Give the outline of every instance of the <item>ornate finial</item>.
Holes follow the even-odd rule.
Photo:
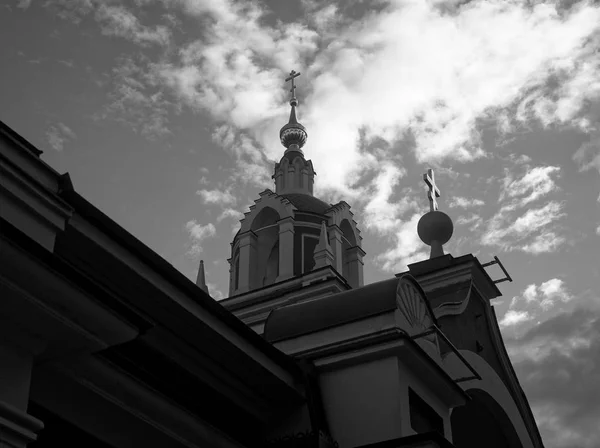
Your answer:
[[[428,196],[430,203],[430,211],[434,211],[438,210],[438,205],[436,199],[438,197],[440,197],[440,191],[436,185],[435,180],[434,173],[432,169],[428,169],[426,173],[422,175],[425,182],[428,186]]]
[[[200,263],[198,272],[197,276],[196,285],[206,292],[208,295],[208,289],[206,284],[205,279],[204,260],[200,260]]]
[[[293,70],[290,73],[289,77],[286,78],[286,82],[291,81],[291,87],[290,91],[292,95],[290,101],[291,109],[289,122],[280,130],[280,139],[282,143],[286,148],[286,151],[298,151],[302,153],[301,149],[307,139],[307,133],[305,128],[297,121],[295,108],[298,104],[298,100],[295,96],[295,92],[296,86],[294,81],[296,77],[301,75]]]
[[[453,234],[453,223],[449,216],[438,210],[438,206],[436,198],[440,196],[440,192],[435,183],[434,173],[432,169],[428,169],[427,173],[422,176],[428,187],[428,196],[430,204],[430,211],[421,217],[419,221],[417,230],[420,238],[423,242],[431,247],[430,259],[444,255],[443,244],[447,243]]]
[[[321,229],[319,237],[319,242],[314,250],[314,258],[315,264],[313,269],[317,269],[325,266],[334,264],[334,256],[333,251],[329,243],[327,232],[326,221],[322,221],[321,225]]]

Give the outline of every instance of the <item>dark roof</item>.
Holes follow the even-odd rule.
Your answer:
[[[298,211],[315,213],[323,215],[331,206],[331,205],[315,197],[306,194],[298,193],[287,193],[285,194],[280,194],[280,196],[287,199],[296,207]]]
[[[21,147],[34,155],[39,158],[39,157],[43,152],[37,148],[3,122],[0,120],[0,135],[3,135],[16,142]]]
[[[270,342],[287,339],[316,331],[383,313],[396,308],[396,290],[399,279],[394,277],[390,279],[345,292],[335,294],[331,296],[301,303],[282,307],[274,310],[270,313],[265,325],[264,337]]]
[[[60,196],[75,209],[77,213],[87,219],[104,232],[116,242],[131,251],[144,262],[157,271],[159,275],[192,297],[205,309],[243,337],[249,343],[258,349],[293,375],[300,375],[301,371],[295,361],[266,342],[255,332],[182,274],[169,263],[108,217],[75,191],[68,175],[61,176]]]

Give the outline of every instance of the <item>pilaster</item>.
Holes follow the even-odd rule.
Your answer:
[[[294,276],[293,266],[294,260],[294,221],[293,217],[287,217],[279,220],[279,274],[276,280],[278,282],[290,278]]]
[[[251,281],[256,278],[257,238],[255,233],[250,230],[239,237],[239,286],[235,293],[244,293],[252,288]]]
[[[364,263],[363,258],[366,254],[364,250],[359,246],[354,246],[354,247],[347,249],[349,279],[346,279],[353,288],[358,288],[364,286],[363,269]]]
[[[343,273],[343,246],[342,241],[343,233],[337,225],[329,226],[329,241],[335,258],[334,263],[334,267],[338,273]]]

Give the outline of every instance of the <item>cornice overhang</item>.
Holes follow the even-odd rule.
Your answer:
[[[294,358],[310,360],[320,372],[326,372],[369,362],[373,360],[396,356],[405,366],[419,377],[426,377],[434,387],[442,393],[441,399],[454,406],[463,403],[470,399],[464,391],[448,374],[437,361],[432,358],[408,333],[398,327],[390,327],[313,347],[293,354]],[[276,343],[276,346],[285,345]]]
[[[443,256],[430,259],[408,265],[409,271],[418,281],[424,290],[428,293],[437,289],[469,281],[473,281],[473,287],[478,290],[482,298],[489,300],[498,297],[502,295],[500,291],[476,257],[470,254],[455,258],[448,254]]]
[[[0,209],[0,218],[19,228],[47,250],[52,252],[57,234],[63,231],[74,210],[58,195],[61,181],[61,176],[30,151],[21,143],[13,138],[9,139],[0,138],[0,176],[3,180],[0,184],[0,201],[3,205]],[[0,132],[0,137],[7,135]]]
[[[302,290],[310,285],[329,280],[335,280],[345,287],[345,289],[350,289],[350,287],[344,278],[331,266],[326,266],[298,276],[265,286],[261,288],[229,297],[218,302],[225,308],[233,312],[241,308],[261,303],[282,295]]]

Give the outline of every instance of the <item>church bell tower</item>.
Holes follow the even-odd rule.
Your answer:
[[[365,254],[361,247],[362,238],[349,205],[343,201],[332,205],[314,196],[313,190],[315,174],[312,162],[304,157],[303,148],[308,138],[307,130],[297,119],[296,78],[301,75],[293,70],[285,80],[291,83],[290,113],[288,122],[282,127],[279,134],[280,140],[285,149],[280,161],[275,163],[273,177],[275,189],[263,191],[241,221],[241,227],[231,244],[229,298],[221,302],[226,307],[260,333],[265,320],[275,303],[279,306],[290,301],[302,301],[363,286],[363,258]]]

